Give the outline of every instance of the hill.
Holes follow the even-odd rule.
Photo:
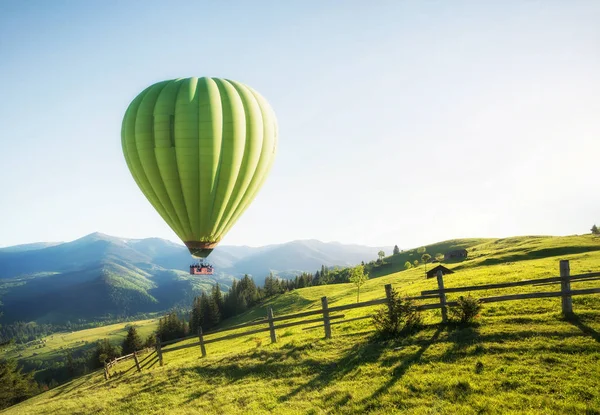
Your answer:
[[[193,260],[184,246],[160,238],[132,239],[116,237],[99,233],[94,233],[67,243],[36,243],[0,249],[0,309],[4,314],[0,322],[6,324],[16,321],[34,321],[41,323],[63,324],[68,321],[84,321],[120,318],[138,314],[166,310],[173,307],[189,307],[194,297],[218,282],[226,292],[232,280],[249,273],[261,284],[270,271],[284,277],[291,277],[303,271],[314,271],[323,265],[330,266],[337,265],[346,266],[376,257],[379,248],[314,241],[297,241],[264,247],[220,246],[209,257],[217,272],[211,276],[190,276],[186,269]]]
[[[198,347],[177,350],[178,344],[165,348],[165,366],[148,363],[140,374],[129,368],[133,363],[124,363],[116,369],[121,372],[106,382],[101,372],[91,373],[6,410],[7,414],[83,413],[231,413],[342,413],[407,413],[418,414],[441,413],[473,414],[477,413],[572,414],[600,413],[600,294],[574,297],[573,306],[578,318],[566,320],[560,315],[560,299],[552,298],[526,300],[485,305],[477,324],[467,326],[439,325],[439,311],[424,311],[425,328],[410,336],[387,341],[374,337],[371,321],[361,320],[334,326],[332,340],[324,340],[321,325],[314,330],[303,330],[303,326],[279,330],[279,343],[270,344],[268,332],[207,345],[208,356],[202,360]],[[572,274],[600,271],[600,239],[589,236],[569,237],[525,237],[483,241],[469,248],[469,259],[448,266],[457,271],[445,278],[447,287],[548,277],[557,274],[559,259],[570,259]],[[265,316],[267,307],[273,307],[276,316],[318,308],[321,296],[328,296],[331,306],[355,302],[355,287],[349,283],[301,289],[282,294],[228,323],[233,324]],[[369,280],[360,291],[362,301],[383,297],[383,286],[389,282],[404,295],[413,295],[436,287],[436,281],[424,279],[423,266]],[[502,293],[540,291],[540,286],[510,288]],[[373,312],[364,308],[344,312],[346,319]],[[578,288],[598,285],[597,281],[576,283]],[[494,295],[497,291],[477,291],[478,296]]]

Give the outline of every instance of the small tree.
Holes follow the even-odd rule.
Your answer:
[[[414,263],[414,267],[417,267],[419,265],[419,261],[418,260],[414,260],[413,265]]]
[[[154,347],[156,343],[156,338],[155,334],[151,333],[153,334],[148,335],[144,343],[144,347],[148,348],[150,347]]]
[[[423,264],[425,264],[425,272],[427,272],[427,264],[431,258],[431,255],[424,253],[421,258]]]
[[[360,296],[360,287],[368,280],[368,276],[365,272],[362,264],[351,269],[350,274],[349,281],[353,283],[353,284],[357,286],[357,302],[359,302]]]
[[[594,224],[591,229],[591,233],[594,235],[600,235],[600,229],[596,226],[598,225]]]
[[[412,264],[408,261],[406,261],[404,265],[404,269],[407,270],[411,268],[412,268]]]
[[[373,317],[373,322],[377,331],[381,336],[388,337],[395,337],[403,334],[407,334],[418,328],[422,323],[422,319],[417,307],[411,300],[402,299],[396,290],[392,290],[388,305],[376,311]]]
[[[382,261],[385,256],[385,252],[382,250],[381,249],[378,253],[379,260]]]
[[[139,335],[136,328],[132,324],[128,329],[127,335],[122,344],[122,349],[123,355],[132,354],[134,351],[141,350],[143,347],[144,342]]]
[[[439,253],[435,254],[435,259],[439,261],[442,261],[444,258],[444,254],[442,253]]]
[[[480,302],[478,299],[474,298],[469,295],[468,297],[460,296],[455,307],[450,308],[450,312],[453,318],[462,324],[469,324],[473,322],[476,317],[478,317],[480,311],[482,307]]]
[[[400,253],[399,247],[396,244],[393,249],[393,255],[396,255]]]
[[[417,253],[422,254],[424,254],[426,251],[426,247],[420,247],[417,249]]]

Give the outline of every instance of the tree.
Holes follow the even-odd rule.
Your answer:
[[[159,324],[157,334],[162,341],[166,341],[175,339],[185,337],[188,331],[186,322],[184,320],[180,319],[178,315],[175,311],[172,311],[164,317],[159,319]]]
[[[414,263],[414,267],[417,267],[419,265],[419,261],[418,260],[414,260],[413,265]]]
[[[381,249],[378,253],[379,260],[382,261],[385,256],[385,252],[382,250]]]
[[[426,247],[420,247],[417,249],[417,253],[422,254],[424,254],[426,251]]]
[[[267,275],[265,280],[264,287],[265,297],[270,297],[275,295],[278,291],[276,286],[277,282],[275,278],[271,272],[268,277]]]
[[[431,255],[424,253],[421,258],[422,261],[425,265],[425,272],[427,272],[427,262],[431,259]]]
[[[40,392],[39,386],[33,378],[33,371],[27,374],[23,374],[18,366],[16,361],[12,360],[0,360],[0,410],[13,405],[30,397]]]
[[[156,338],[154,334],[149,334],[144,343],[144,347],[148,348],[150,347],[154,347],[156,343]]]
[[[139,335],[135,326],[131,325],[133,326],[129,326],[126,337],[122,344],[122,351],[123,355],[131,354],[135,351],[143,349],[143,341]]]
[[[596,226],[598,225],[594,224],[591,229],[592,234],[595,235],[600,235],[600,229]]]
[[[406,261],[404,265],[404,269],[407,270],[411,268],[412,268],[412,264],[408,261]]]
[[[323,265],[322,265],[320,273],[319,285],[325,285],[329,284],[333,282],[333,279],[328,268]]]
[[[435,254],[435,259],[439,261],[442,261],[444,258],[444,254],[442,253],[439,253]]]
[[[211,297],[210,297],[203,291],[200,298],[201,312],[202,317],[200,322],[200,326],[205,330],[213,327],[217,324],[219,320],[219,316],[214,314],[219,311],[215,309],[214,304]]]
[[[109,339],[105,338],[96,342],[96,349],[94,355],[93,363],[93,367],[98,367],[104,363],[114,359],[115,358],[121,356],[121,348],[110,343]]]
[[[191,333],[197,333],[198,329],[201,325],[202,318],[202,306],[200,302],[200,297],[195,297],[193,301],[192,312],[191,310],[190,320],[189,324]]]
[[[222,294],[218,282],[212,289],[211,296],[216,308],[218,311],[219,317],[222,315],[224,306],[224,302]]]
[[[353,284],[357,286],[357,302],[359,302],[360,294],[360,287],[368,280],[368,276],[365,272],[363,265],[359,265],[351,269],[350,272],[349,281],[353,283]]]
[[[396,255],[400,253],[399,247],[396,245],[395,244],[393,251],[393,255]]]

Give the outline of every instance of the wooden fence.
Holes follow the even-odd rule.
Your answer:
[[[442,274],[439,270],[437,275],[438,289],[422,291],[421,295],[433,295],[439,297],[439,304],[431,304],[420,306],[421,309],[442,308],[442,323],[447,322],[447,307],[456,306],[458,302],[446,302],[446,294],[451,293],[458,293],[482,290],[487,290],[532,285],[534,286],[561,283],[561,291],[527,293],[477,298],[482,303],[487,303],[518,300],[538,298],[561,297],[562,311],[565,316],[569,316],[573,313],[572,300],[572,296],[578,295],[595,294],[600,293],[600,288],[593,288],[574,290],[571,289],[571,282],[594,281],[600,277],[600,272],[589,273],[570,276],[570,265],[568,260],[562,260],[560,263],[560,276],[547,278],[526,280],[512,282],[453,288],[445,288]]]
[[[104,363],[104,376],[107,381],[110,377],[110,373],[109,370],[118,363],[127,360],[134,359],[135,365],[138,372],[142,371],[141,370],[140,361],[138,357],[139,356],[146,353],[155,351],[157,347],[150,347],[143,349],[124,356],[119,357],[112,360]]]
[[[331,315],[341,311],[386,304],[390,305],[392,289],[391,284],[386,284],[385,289],[386,297],[379,299],[352,304],[329,307],[327,297],[321,297],[321,309],[313,310],[294,314],[275,317],[270,307],[265,318],[234,326],[205,332],[200,328],[198,334],[186,337],[163,342],[157,337],[155,348],[145,350],[155,350],[161,367],[163,363],[163,353],[193,347],[200,347],[202,357],[206,356],[206,345],[208,344],[269,331],[272,344],[277,342],[277,330],[294,326],[320,323],[302,329],[307,330],[323,327],[325,339],[331,338],[331,327],[330,326],[373,317],[369,315],[343,320],[346,315],[340,314]],[[594,294],[600,293],[600,288],[595,288],[572,290],[570,286],[571,282],[577,282],[589,280],[598,280],[600,272],[576,275],[570,276],[569,261],[563,260],[560,264],[560,277],[555,277],[454,288],[445,288],[443,276],[440,270],[437,275],[438,289],[422,291],[420,296],[406,298],[412,300],[438,300],[434,303],[417,305],[419,310],[441,309],[442,323],[446,323],[448,319],[447,312],[448,307],[456,306],[458,302],[446,300],[446,293],[457,293],[532,285],[541,285],[561,283],[561,291],[527,293],[478,298],[481,303],[553,297],[562,297],[562,311],[566,316],[573,313],[571,297],[575,295]],[[105,378],[109,378],[108,369],[120,361],[134,358],[138,372],[140,368],[137,356],[145,351],[139,351],[119,358],[105,364]],[[196,338],[197,342],[185,344],[162,351],[163,347]],[[223,333],[262,325],[268,326],[236,333],[223,335]],[[299,319],[316,315],[320,317],[279,324],[275,324],[288,320]],[[221,335],[214,338],[204,338],[212,335]]]

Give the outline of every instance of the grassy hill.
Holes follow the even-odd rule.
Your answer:
[[[107,337],[114,344],[120,345],[125,338],[127,333],[127,326],[134,324],[137,328],[140,335],[145,338],[155,330],[158,324],[158,319],[149,319],[147,320],[141,320],[134,323],[123,323],[115,324],[84,330],[69,332],[61,332],[21,345],[11,345],[2,351],[2,358],[12,358],[31,363],[36,360],[43,360],[47,361],[62,358],[66,350],[76,350],[83,348],[94,347],[96,342]]]
[[[567,321],[560,315],[560,298],[535,299],[484,305],[478,324],[464,327],[454,325],[440,326],[440,310],[424,312],[426,327],[409,337],[386,341],[376,339],[370,319],[333,326],[333,339],[324,341],[322,327],[304,331],[303,326],[279,330],[279,343],[270,345],[268,332],[207,345],[208,356],[202,360],[198,347],[172,351],[178,344],[165,348],[165,364],[161,367],[149,356],[141,373],[131,370],[132,362],[126,362],[115,369],[123,373],[105,381],[101,372],[89,374],[8,409],[5,414],[85,413],[256,414],[264,413],[311,414],[337,413],[492,414],[519,413],[600,414],[600,295],[573,297],[573,307],[578,319]],[[457,272],[444,278],[447,287],[557,276],[559,259],[570,259],[573,274],[600,270],[600,239],[589,236],[567,237],[526,237],[465,242],[470,259],[448,266]],[[237,318],[232,324],[263,317],[268,306],[278,315],[320,308],[320,296],[327,295],[331,306],[356,302],[356,290],[350,283],[306,288],[281,295]],[[361,301],[384,297],[384,284],[390,283],[403,294],[411,295],[436,287],[435,281],[424,279],[424,266],[369,280],[361,290]],[[557,284],[475,292],[480,297],[509,293],[559,290]],[[344,312],[347,319],[373,311],[365,308]],[[598,281],[572,283],[573,288],[598,287]]]

